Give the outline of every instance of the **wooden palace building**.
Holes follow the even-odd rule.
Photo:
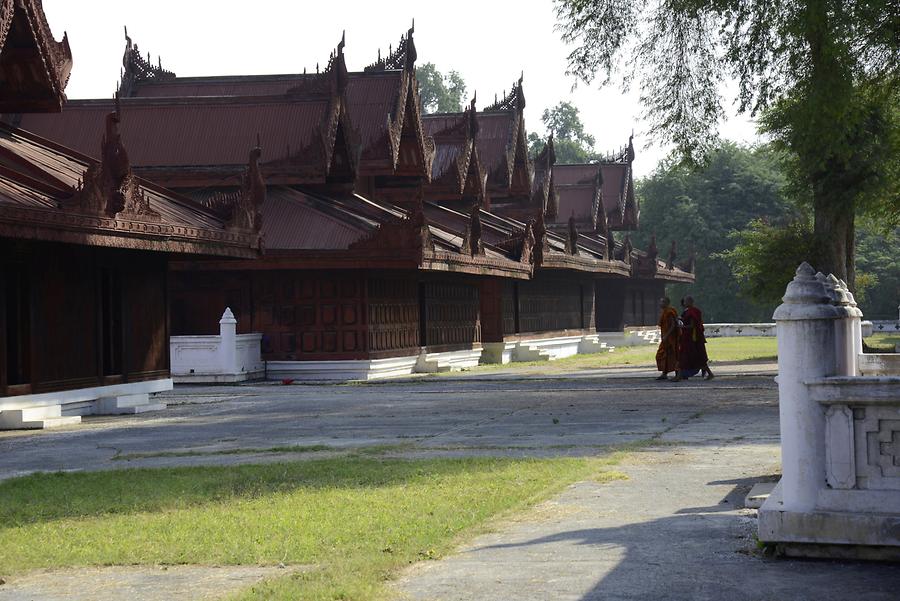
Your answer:
[[[481,111],[474,102],[462,113],[422,115],[415,74],[416,50],[411,28],[393,51],[359,71],[347,70],[342,39],[322,71],[286,75],[179,77],[144,58],[127,35],[118,100],[69,101],[60,114],[25,114],[12,116],[20,127],[89,154],[100,146],[105,116],[120,106],[122,139],[136,174],[187,198],[224,222],[240,220],[235,211],[246,197],[259,219],[263,256],[212,260],[186,256],[169,264],[172,348],[180,336],[214,333],[223,308],[231,307],[241,332],[260,332],[269,378],[361,378],[471,366],[479,362],[535,359],[600,350],[599,329],[656,323],[656,301],[667,281],[693,281],[690,271],[658,258],[656,250],[636,251],[627,236],[615,241],[613,232],[636,229],[639,215],[631,173],[632,145],[607,161],[589,165],[555,165],[552,140],[536,160],[528,159],[522,79],[506,95]],[[250,175],[245,174],[246,148],[255,143]]]
[[[11,118],[0,126],[0,249],[0,428],[38,428],[75,422],[87,413],[131,413],[159,407],[151,402],[147,394],[172,388],[169,372],[168,265],[171,260],[204,257],[249,259],[258,256],[259,234],[252,225],[236,224],[190,199],[135,176],[118,130],[123,116],[115,107],[108,107],[90,138],[89,152],[83,153],[17,127],[22,115],[59,112],[66,101],[64,91],[73,62],[67,38],[58,43],[52,36],[39,0],[18,0],[0,4],[0,110]]]

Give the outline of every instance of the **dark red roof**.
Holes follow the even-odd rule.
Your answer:
[[[438,181],[450,174],[457,178],[457,162],[460,156],[465,153],[467,149],[466,122],[467,118],[466,113],[449,113],[447,114],[438,114],[424,115],[422,119],[424,129],[427,136],[433,137],[435,145],[435,153],[432,165],[432,181]]]
[[[315,142],[315,136],[326,117],[329,105],[327,100],[286,101],[275,98],[197,98],[193,99],[128,99],[122,101],[121,135],[134,167],[239,166],[246,164],[247,150],[255,144],[258,136],[264,151],[264,162],[269,163],[295,155]],[[74,101],[69,103],[61,114],[31,114],[22,116],[20,127],[71,147],[89,156],[97,154],[103,133],[105,116],[115,108],[111,101]]]
[[[374,159],[390,159],[389,123],[397,108],[403,85],[403,70],[386,70],[388,71],[350,73],[347,91],[349,117],[360,137],[363,160]],[[310,74],[282,74],[275,75],[192,77],[171,79],[166,81],[148,81],[137,83],[131,93],[132,97],[156,97],[245,96],[281,96],[314,76]]]
[[[94,245],[244,257],[256,257],[257,236],[251,233],[226,230],[223,220],[212,212],[186,198],[142,180],[138,180],[140,194],[149,201],[149,206],[157,215],[152,218],[121,214],[112,219],[93,215],[86,217],[75,208],[59,208],[71,200],[92,161],[87,157],[24,131],[0,125],[0,228],[6,236],[79,243]],[[142,222],[142,226],[134,227],[133,221]]]
[[[508,185],[510,157],[515,151],[516,138],[518,130],[518,122],[517,115],[509,110],[500,112],[482,112],[478,114],[479,130],[477,138],[477,147],[480,159],[488,175],[488,182],[493,185],[503,186]]]

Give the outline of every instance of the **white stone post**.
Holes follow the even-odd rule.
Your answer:
[[[852,376],[857,375],[857,354],[855,350],[855,329],[852,321],[853,311],[849,306],[849,299],[846,288],[842,287],[840,281],[832,274],[826,276],[820,272],[816,274],[816,279],[822,283],[832,299],[832,303],[838,312],[838,317],[835,321],[835,353],[836,367],[834,376]]]
[[[238,369],[237,362],[237,340],[236,327],[237,321],[229,307],[227,307],[220,320],[220,333],[219,356],[220,368],[227,374],[236,373]]]
[[[863,353],[863,346],[862,323],[863,312],[858,307],[853,294],[850,291],[845,281],[840,280],[841,287],[845,290],[849,302],[848,306],[852,312],[851,319],[853,326],[853,342],[854,352],[857,356]]]
[[[816,279],[814,269],[805,261],[797,270],[795,278],[788,284],[782,305],[777,308],[773,316],[777,326],[779,400],[783,474],[781,485],[785,510],[808,511],[815,507],[818,490],[825,487],[824,411],[819,404],[811,400],[805,383],[812,379],[834,375],[836,370],[835,347],[835,320],[838,314],[824,285]]]

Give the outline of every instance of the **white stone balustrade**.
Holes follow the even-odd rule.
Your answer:
[[[171,375],[175,383],[232,383],[265,377],[265,364],[261,357],[261,347],[262,333],[257,333],[237,335],[236,330],[237,321],[229,307],[225,309],[220,322],[220,335],[184,336],[171,336],[170,341]]]
[[[777,543],[786,555],[900,559],[900,376],[858,376],[866,371],[862,349],[861,314],[845,285],[832,276],[816,275],[806,262],[798,270],[774,316],[778,329],[779,393],[783,478],[759,511],[759,539],[765,542]]]

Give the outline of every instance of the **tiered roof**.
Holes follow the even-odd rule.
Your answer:
[[[72,56],[66,34],[59,43],[54,39],[43,11],[40,0],[2,0],[0,4],[0,112],[59,111],[65,101],[64,92],[72,66]]]
[[[323,72],[281,75],[180,78],[143,58],[127,37],[121,86],[123,119],[122,134],[139,172],[179,189],[220,216],[228,214],[239,192],[244,150],[256,138],[265,149],[259,170],[267,176],[268,200],[260,209],[266,246],[281,261],[308,261],[305,265],[404,266],[525,277],[536,267],[674,279],[693,277],[651,254],[633,250],[629,237],[615,243],[611,231],[636,229],[639,213],[632,182],[633,146],[592,165],[556,165],[552,138],[534,162],[529,161],[524,116],[525,99],[521,77],[504,96],[479,112],[473,102],[465,112],[422,116],[415,76],[416,51],[412,27],[396,47],[359,72],[348,72],[343,58],[344,38]],[[73,102],[60,117],[25,116],[22,124],[91,152],[112,101]]]
[[[233,200],[229,217],[223,217],[189,200],[135,176],[119,131],[121,116],[117,104],[112,112],[107,111],[90,132],[99,161],[10,125],[0,124],[0,237],[193,254],[256,257],[259,245],[258,222],[254,209],[263,200],[249,182]],[[0,3],[0,103],[5,111],[58,111],[65,98],[63,91],[72,62],[66,37],[59,43],[52,38],[39,0],[18,0]]]

